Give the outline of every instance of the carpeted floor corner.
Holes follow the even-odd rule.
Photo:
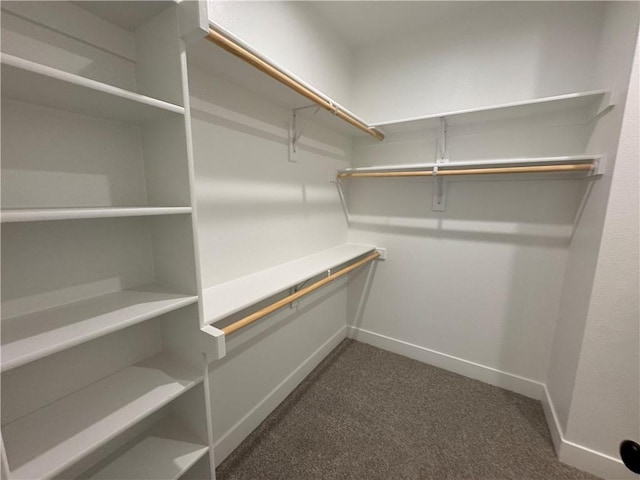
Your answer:
[[[217,469],[217,480],[253,480],[374,479],[397,480],[411,479],[546,480],[594,480],[598,478],[560,463],[555,455],[540,403],[531,399],[358,342],[345,339],[298,387]]]

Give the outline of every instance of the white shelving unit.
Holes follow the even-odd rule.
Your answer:
[[[191,207],[115,207],[113,208],[60,208],[38,209],[24,209],[2,210],[0,214],[1,223],[28,222],[63,220],[107,218],[148,216],[190,214],[192,211]]]
[[[179,15],[177,3],[169,1],[86,2],[2,2],[2,211],[2,360],[2,467],[7,479],[64,478],[178,478],[197,462],[213,478],[213,454],[209,439],[202,358],[193,354],[192,339],[200,335],[193,227],[191,139],[184,103],[188,100],[181,28],[194,28]],[[173,332],[192,329],[179,338]]]
[[[593,90],[503,104],[453,111],[378,123],[374,125],[396,140],[370,165],[344,169],[338,172],[338,178],[352,179],[371,177],[420,177],[433,179],[432,211],[447,211],[447,182],[480,177],[490,180],[506,175],[511,180],[562,178],[567,179],[598,178],[606,171],[605,158],[598,154],[585,154],[585,145],[569,147],[561,137],[554,132],[554,128],[574,128],[568,136],[577,145],[576,130],[583,129],[612,107],[610,90]],[[405,158],[434,158],[430,162],[387,164],[387,158],[397,159],[399,155]],[[512,153],[516,150],[522,157],[499,157],[500,151]],[[495,154],[497,158],[475,157],[478,151]],[[515,135],[522,135],[520,145],[511,141]],[[555,156],[542,156],[535,153],[551,151]],[[421,147],[434,148],[430,152],[417,150]],[[432,130],[439,130],[436,138]]]
[[[204,456],[208,453],[209,449],[208,445],[204,445],[195,435],[173,418],[166,418],[138,438],[130,448],[94,473],[87,478],[94,480],[135,479],[153,479],[176,480]],[[144,463],[139,461],[145,459]]]
[[[13,478],[51,478],[141,420],[202,381],[202,372],[188,365],[182,364],[176,360],[159,355],[123,370],[15,421],[3,427],[3,435]]]
[[[6,54],[1,55],[3,96],[15,100],[124,123],[138,124],[172,115],[184,115],[184,107],[175,105],[96,81]]]
[[[203,301],[204,319],[206,323],[211,324],[216,322],[287,289],[295,286],[306,280],[373,251],[377,248],[371,245],[351,244],[345,244],[327,250],[248,275],[204,290],[203,295]]]
[[[189,62],[214,75],[257,94],[264,98],[269,98],[270,102],[290,110],[314,105],[312,101],[288,87],[282,84],[223,49],[204,39],[190,45],[188,50],[189,56]],[[321,108],[314,116],[314,120],[331,129],[352,137],[365,137],[369,135],[332,114],[328,111]],[[322,97],[329,99],[330,103],[355,116],[359,117],[305,81],[280,66],[272,60],[264,56],[259,55],[270,64],[294,78],[302,84],[309,87],[312,91],[319,92]],[[363,123],[368,124],[364,119],[360,119]]]
[[[447,112],[443,112],[417,117],[380,122],[374,125],[391,134],[440,127],[441,118],[445,118],[450,126],[472,123],[521,118],[571,110],[584,110],[587,117],[592,117],[609,107],[610,92],[606,90],[595,90],[586,92],[579,92],[549,97],[545,97],[524,101]]]
[[[8,370],[113,332],[197,302],[197,296],[180,295],[164,292],[158,286],[150,285],[143,288],[121,291],[62,306],[2,320],[2,371]]]

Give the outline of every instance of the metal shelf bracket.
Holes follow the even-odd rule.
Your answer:
[[[292,120],[289,129],[289,162],[297,162],[297,154],[299,145],[299,141],[303,134],[305,129],[309,125],[321,107],[314,105],[310,105],[308,106],[296,108],[292,110]],[[299,123],[299,112],[308,109],[314,109],[310,116],[308,117],[304,123]]]
[[[447,190],[447,182],[445,178],[441,176],[438,176],[438,165],[433,167],[433,182],[432,205],[432,211],[437,211],[441,212],[446,210]],[[436,164],[444,164],[450,162],[447,153],[447,133],[448,125],[445,117],[441,118],[439,145],[439,155],[436,160]]]

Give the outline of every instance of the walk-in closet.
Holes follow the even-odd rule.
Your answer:
[[[638,2],[278,1],[1,1],[1,463],[3,479],[261,479],[637,479],[640,472],[640,197]]]

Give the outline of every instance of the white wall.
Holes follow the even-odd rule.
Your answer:
[[[536,398],[545,382],[555,405],[559,426],[552,425],[553,433],[579,446],[573,459],[561,454],[562,460],[602,474],[616,470],[616,442],[631,434],[637,414],[637,370],[622,367],[623,361],[637,364],[637,329],[629,318],[638,313],[633,297],[621,313],[619,326],[606,326],[591,317],[613,309],[601,299],[593,298],[600,310],[590,302],[612,171],[596,183],[583,210],[579,208],[587,184],[573,181],[458,181],[449,185],[447,212],[431,212],[431,180],[349,180],[350,240],[377,244],[389,248],[389,260],[379,265],[373,277],[356,276],[349,286],[349,319],[354,337]],[[358,51],[353,107],[365,117],[380,121],[597,88],[614,88],[617,107],[591,124],[582,124],[573,117],[533,119],[529,122],[492,122],[482,126],[450,128],[450,160],[499,157],[601,153],[614,160],[638,19],[638,3],[511,3],[491,6],[455,25],[447,24],[425,33]],[[354,144],[354,166],[432,161],[437,155],[436,131],[390,135],[381,145],[365,139]],[[635,387],[627,408],[618,408],[625,394]],[[607,354],[614,358],[596,368],[591,364]],[[601,422],[591,422],[599,406],[605,411]],[[609,281],[611,272],[603,271],[600,285]],[[617,345],[616,336],[625,337],[630,344]],[[633,421],[623,430],[624,414]],[[637,236],[631,227],[628,235],[637,241]],[[616,355],[607,352],[612,348],[622,350]],[[575,403],[580,390],[581,406]],[[577,228],[572,224],[579,213]]]
[[[573,225],[588,183],[577,181],[508,181],[490,179],[451,182],[446,213],[431,212],[431,182],[407,180],[349,181],[350,241],[372,243],[389,248],[389,261],[378,264],[372,275],[356,274],[348,284],[348,302],[340,288],[300,315],[282,312],[231,343],[230,355],[212,374],[215,431],[220,461],[250,430],[340,335],[341,305],[347,308],[353,336],[537,398],[546,382],[557,403],[562,433],[567,426],[576,377],[576,390],[589,382],[580,363],[588,303],[595,267],[610,178],[597,183],[576,230]],[[211,2],[213,19],[269,57],[373,122],[613,86],[624,96],[633,32],[637,25],[636,4],[596,2],[516,2],[482,5],[458,20],[433,26],[427,31],[348,51],[330,28],[297,2]],[[289,114],[221,80],[211,79],[191,69],[194,117],[200,243],[204,287],[342,242],[347,236],[336,195],[319,182],[346,161],[309,152],[299,164],[287,164],[284,126]],[[594,124],[582,124],[574,116],[552,115],[523,122],[494,122],[485,126],[451,129],[451,160],[495,157],[614,153],[621,111],[618,107]],[[353,165],[430,161],[436,154],[436,132],[390,136],[381,144],[367,138],[354,142]],[[611,452],[575,423],[566,434],[603,452]],[[327,312],[333,319],[311,341],[305,336]],[[312,187],[316,198],[308,204],[306,184]],[[334,138],[333,142],[348,153],[348,142]],[[589,412],[593,405],[586,404],[575,411]],[[601,330],[592,320],[587,332]]]
[[[594,187],[572,240],[559,312],[547,382],[547,388],[551,397],[561,430],[565,431],[567,425],[584,332],[594,280],[608,197],[611,190],[612,171],[610,167],[607,173]],[[596,75],[600,84],[610,86],[616,94],[614,100],[616,108],[599,120],[589,139],[588,151],[605,153],[610,164],[615,160],[619,131],[622,119],[625,95],[627,90],[634,42],[637,34],[638,6],[631,2],[614,2],[607,5],[602,30],[602,41],[597,51],[598,67]]]
[[[351,53],[334,33],[330,24],[324,22],[303,6],[304,2],[225,1],[209,0],[210,19],[225,28],[279,65],[349,109],[351,99],[352,59]]]
[[[575,218],[588,183],[579,181],[514,181],[501,178],[450,181],[446,212],[431,211],[432,182],[428,179],[351,180],[349,187],[351,222],[350,240],[377,244],[389,248],[389,261],[378,268],[364,311],[356,312],[364,281],[353,282],[350,292],[351,319],[358,328],[373,333],[359,336],[383,344],[380,335],[418,346],[401,348],[443,366],[537,397],[546,376],[567,253]],[[538,97],[594,88],[595,62],[592,52],[598,42],[603,13],[602,4],[514,3],[485,5],[472,16],[439,26],[416,37],[397,37],[393,42],[357,51],[356,103],[369,117],[383,120]],[[498,121],[449,128],[449,154],[451,161],[470,159],[574,155],[586,151],[591,127],[574,115],[551,115],[521,120]],[[437,131],[391,135],[380,145],[368,140],[355,142],[353,165],[433,162],[437,151]]]
[[[480,5],[472,5],[451,21],[436,24],[408,37],[401,33],[381,44],[377,42],[354,53],[355,65],[352,109],[373,123],[427,114],[592,89],[594,85],[594,53],[597,49],[603,6],[601,2],[488,2]]]
[[[635,64],[625,108],[623,94],[616,112],[593,133],[592,146],[607,150],[615,160],[615,170],[609,172],[594,192],[572,246],[548,380],[549,400],[556,412],[559,434],[564,437],[559,449],[561,459],[571,464],[581,464],[585,451],[574,447],[578,445],[600,452],[601,462],[596,462],[591,471],[611,478],[634,477],[618,461],[618,445],[624,438],[638,439],[640,435],[640,376],[638,250],[638,55],[637,46]],[[633,47],[631,40],[622,45],[614,39],[623,32],[627,38],[637,38],[638,5],[614,3],[608,7],[602,46],[600,75],[609,77],[618,90],[624,93],[630,65],[625,61]],[[623,121],[619,147],[616,132]]]
[[[314,253],[347,242],[347,225],[335,185],[329,182],[333,171],[349,165],[350,143],[340,134],[329,132],[320,124],[310,125],[300,146],[295,163],[289,161],[288,130],[291,112],[262,96],[255,94],[190,64],[189,71],[201,277],[204,289],[235,278]],[[295,309],[286,308],[227,339],[227,357],[210,365],[211,398],[216,461],[221,462],[346,335],[346,285],[341,281],[300,301]]]

